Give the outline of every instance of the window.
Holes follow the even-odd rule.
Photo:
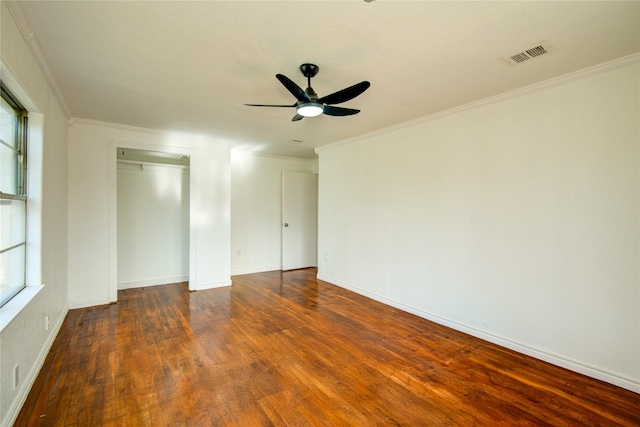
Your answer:
[[[26,185],[27,112],[0,80],[1,97],[0,120],[0,307],[25,287],[26,267],[26,206],[27,202]]]

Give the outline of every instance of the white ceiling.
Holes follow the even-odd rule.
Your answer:
[[[305,1],[21,1],[10,6],[23,28],[36,42],[72,116],[133,126],[197,134],[235,142],[234,147],[274,155],[314,158],[313,148],[422,117],[640,52],[640,1],[588,1],[430,2],[386,0]],[[322,116],[291,122],[296,109],[247,107],[243,103],[292,104],[296,101],[274,76],[283,73],[305,89],[307,83],[297,67],[307,61],[321,66],[311,84],[321,97],[366,79],[372,87],[360,96],[339,106],[362,109],[359,115],[343,117]],[[548,42],[555,51],[513,67],[500,58],[542,42]],[[303,140],[296,146],[289,140]]]

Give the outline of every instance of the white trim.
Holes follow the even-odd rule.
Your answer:
[[[637,53],[571,73],[497,95],[429,115],[374,131],[318,147],[314,149],[315,153],[319,155],[322,151],[353,142],[389,133],[398,130],[410,127],[458,113],[479,108],[504,101],[569,83],[593,76],[640,63],[640,53]]]
[[[154,129],[114,123],[75,117],[70,122],[70,126],[73,126],[77,124],[109,128],[131,132],[158,136],[186,138],[192,140],[204,140],[208,143],[224,144],[231,148],[235,143],[234,141],[213,138],[209,136],[179,132],[167,130]],[[196,148],[196,144],[194,141],[193,145],[187,148]],[[112,139],[111,141],[117,142],[117,139]],[[166,144],[162,146],[171,146]]]
[[[30,370],[25,378],[20,389],[6,413],[1,425],[6,426],[13,425],[19,414],[37,377],[56,338],[68,313],[68,309],[61,313],[51,331],[40,351]]]
[[[34,285],[30,286],[27,286],[18,293],[3,306],[0,309],[0,332],[4,330],[35,297],[44,287],[44,285]]]
[[[193,159],[197,152],[197,146],[187,147],[157,143],[139,142],[132,139],[119,139],[107,138],[106,144],[108,163],[108,172],[109,176],[108,195],[108,258],[108,289],[110,302],[116,302],[119,286],[117,282],[117,174],[118,162],[116,148],[142,149],[152,151],[184,154]],[[193,286],[197,281],[197,238],[197,230],[196,223],[193,218],[194,212],[194,195],[190,189],[189,244],[189,289],[194,290]],[[194,174],[189,173],[189,188],[194,189]]]
[[[277,271],[281,271],[281,266],[279,265],[277,266],[270,266],[258,268],[253,268],[241,269],[233,270],[231,273],[232,276],[241,275],[260,273],[266,272]]]
[[[164,168],[178,170],[182,170],[183,175],[188,175],[190,167],[189,165],[185,165],[166,163],[149,161],[133,160],[127,160],[117,159],[117,170],[126,170],[137,169],[139,170],[141,165],[144,165],[145,169],[162,169]]]
[[[155,141],[156,142],[144,142],[138,141],[132,138],[127,139],[109,138],[105,141],[108,147],[119,148],[164,152],[174,154],[181,154],[190,156],[198,149],[197,144],[184,145],[164,143]],[[191,135],[178,135],[184,137],[191,138]]]
[[[68,119],[73,116],[63,92],[60,87],[42,50],[34,34],[23,15],[18,2],[7,1],[6,4],[13,18],[36,62],[51,90],[56,98],[60,103]]]
[[[189,278],[188,274],[183,276],[169,277],[138,281],[118,283],[117,287],[119,291],[120,290],[136,288],[155,286],[179,283],[188,282]]]
[[[199,286],[195,287],[190,286],[189,290],[194,291],[199,291],[217,288],[227,287],[231,286],[232,282],[231,280],[227,280],[229,281],[215,282],[216,283],[203,284]]]
[[[452,320],[379,295],[365,290],[361,288],[324,275],[318,274],[317,279],[330,283],[398,309],[426,319],[436,323],[512,350],[605,382],[618,386],[636,393],[640,393],[640,381],[635,379],[608,372],[573,359],[533,346],[506,338],[499,335],[477,329],[473,327]]]
[[[309,158],[296,157],[277,155],[259,152],[247,150],[245,150],[238,148],[232,148],[231,150],[232,154],[236,153],[253,156],[257,157],[270,158],[289,161],[305,161],[312,162],[317,160],[317,156]]]
[[[91,307],[110,304],[109,298],[99,298],[97,299],[86,300],[69,302],[69,309],[75,309]]]
[[[108,284],[107,289],[109,302],[116,302],[117,300],[117,241],[117,147],[111,145],[108,140],[106,145],[107,155],[108,179],[108,274]]]

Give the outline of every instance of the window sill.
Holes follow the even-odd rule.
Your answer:
[[[44,287],[44,285],[36,285],[34,286],[27,286],[10,300],[4,306],[0,308],[0,332],[2,332],[18,315],[29,303]]]

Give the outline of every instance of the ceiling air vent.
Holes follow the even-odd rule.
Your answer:
[[[502,59],[509,63],[513,65],[519,64],[535,58],[553,51],[553,50],[549,44],[545,42],[541,42],[531,47],[504,57]]]

